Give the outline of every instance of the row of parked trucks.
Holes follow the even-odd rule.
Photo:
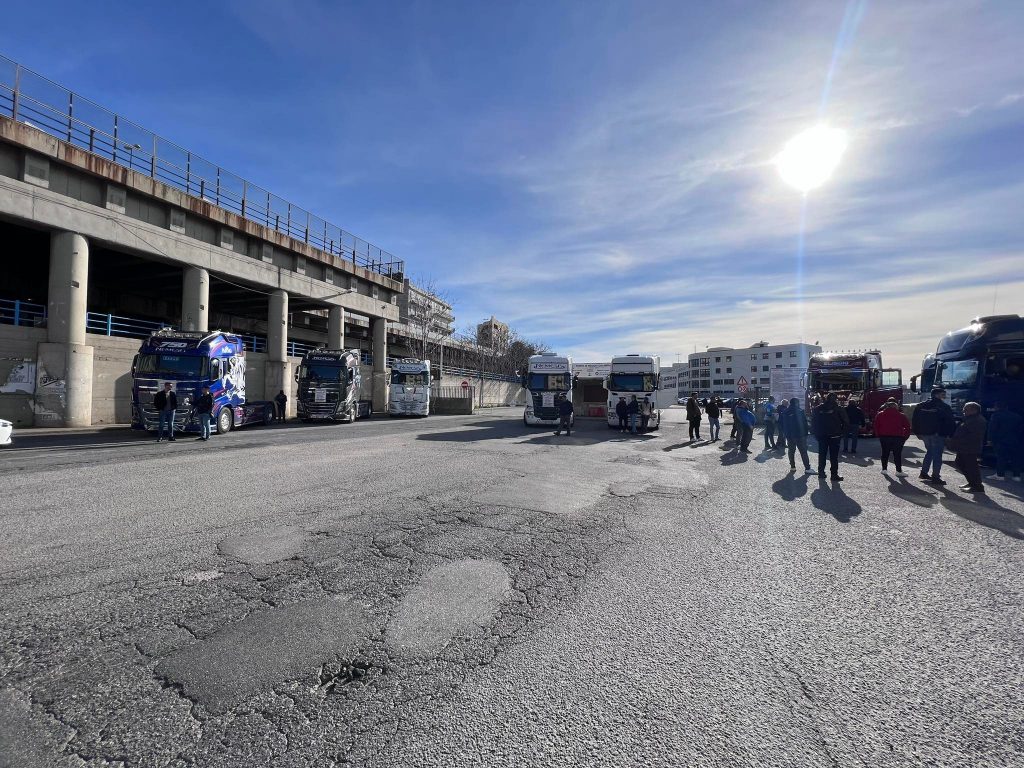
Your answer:
[[[269,424],[275,419],[275,402],[268,400],[249,400],[246,391],[246,360],[244,344],[239,336],[221,331],[188,332],[166,329],[155,332],[144,341],[132,364],[132,427],[156,432],[160,417],[153,404],[154,394],[170,381],[179,401],[174,418],[176,432],[199,432],[199,422],[193,411],[193,404],[207,385],[213,398],[212,418],[217,432],[223,434],[234,428],[256,423]],[[372,415],[371,401],[361,399],[362,386],[359,349],[339,350],[316,349],[305,354],[295,374],[297,416],[304,421],[352,422]],[[406,359],[392,364],[388,411],[391,416],[428,416],[430,411],[431,370],[429,361]]]

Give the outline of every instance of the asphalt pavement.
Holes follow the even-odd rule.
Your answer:
[[[0,554],[0,766],[623,766],[1008,766],[1024,764],[1024,568],[1024,483],[990,482],[986,497],[960,493],[952,466],[941,490],[916,480],[921,448],[910,441],[907,479],[881,474],[874,440],[862,440],[858,456],[844,456],[843,483],[792,472],[779,452],[739,453],[730,442],[687,441],[682,409],[671,408],[661,431],[634,437],[582,418],[570,437],[524,426],[516,408],[414,420],[375,419],[350,425],[281,425],[245,428],[203,443],[187,437],[169,445],[128,430],[80,430],[71,434],[18,432],[15,447],[0,450],[2,548]]]

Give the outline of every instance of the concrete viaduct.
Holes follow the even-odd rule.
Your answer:
[[[294,361],[286,353],[289,315],[298,309],[327,316],[325,343],[328,348],[345,347],[346,311],[367,318],[372,341],[374,409],[386,407],[387,323],[398,321],[398,295],[403,289],[403,264],[393,260],[376,263],[367,256],[360,265],[354,247],[348,259],[342,243],[327,242],[326,223],[319,247],[310,242],[310,217],[293,225],[289,204],[287,228],[271,209],[271,195],[266,194],[266,224],[252,220],[253,200],[247,215],[244,190],[239,212],[217,204],[212,187],[196,181],[193,195],[161,181],[157,172],[147,174],[116,161],[117,139],[112,160],[82,148],[83,139],[69,129],[68,141],[27,123],[0,115],[0,221],[49,234],[45,337],[36,343],[37,376],[61,383],[49,396],[39,386],[36,397],[48,400],[35,410],[37,425],[87,426],[93,423],[94,348],[85,325],[90,296],[90,253],[98,248],[141,259],[164,281],[167,274],[157,271],[171,264],[180,271],[180,285],[161,284],[163,292],[180,292],[180,329],[208,331],[211,308],[211,278],[250,292],[263,305],[267,343],[263,388],[268,397],[279,390],[292,391]],[[3,250],[5,275],[15,260],[33,256]]]

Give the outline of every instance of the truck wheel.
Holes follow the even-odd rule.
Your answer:
[[[525,426],[530,426],[527,420],[527,418],[524,413],[523,420],[524,427]]]
[[[225,434],[231,431],[233,427],[233,416],[231,408],[227,406],[223,406],[218,413],[216,428],[217,434]]]
[[[272,424],[274,420],[274,414],[272,409],[266,408],[264,411],[263,425],[268,426]]]

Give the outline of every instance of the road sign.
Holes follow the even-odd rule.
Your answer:
[[[741,394],[746,394],[748,391],[748,384],[745,378],[741,376],[737,383],[737,391]]]
[[[461,388],[464,389],[468,389],[470,388],[470,384],[467,380],[463,380],[461,383]]]

